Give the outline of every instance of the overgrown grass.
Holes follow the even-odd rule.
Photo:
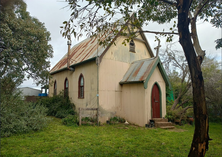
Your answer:
[[[42,131],[32,132],[27,134],[13,135],[13,136],[1,139],[1,156],[11,157],[16,156],[39,156],[43,157],[54,156],[102,156],[141,156],[169,157],[173,156],[178,157],[184,157],[188,155],[193,135],[194,127],[189,125],[181,126],[177,126],[177,128],[173,130],[166,130],[140,127],[129,125],[120,124],[99,126],[84,126],[78,127],[62,125],[61,120],[54,118],[50,125]],[[210,123],[210,137],[214,140],[210,141],[209,149],[206,156],[211,157],[218,157],[222,156],[222,124]]]

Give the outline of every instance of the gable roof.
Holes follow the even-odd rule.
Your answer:
[[[147,88],[147,84],[156,67],[158,67],[167,86],[169,86],[171,89],[171,85],[163,67],[159,57],[152,57],[154,58],[145,59],[137,61],[136,61],[132,63],[131,64],[129,68],[125,74],[123,78],[120,82],[120,84],[133,83],[143,82],[144,83],[144,87],[145,89]]]
[[[103,36],[97,37],[88,38],[77,44],[72,47],[70,51],[70,67],[90,61],[96,59],[98,52],[98,57],[100,57],[100,62],[102,59],[102,58],[110,47],[121,33],[123,29],[121,29],[117,34],[116,36],[113,36],[113,33],[110,31],[105,34],[104,32]],[[61,71],[69,69],[67,67],[67,63],[68,51],[59,62],[50,70],[50,74],[54,74]],[[144,41],[149,53],[150,53],[151,57],[154,57],[152,50],[144,34],[142,33],[140,33],[141,36]],[[102,41],[111,36],[112,36],[112,39],[110,43],[107,47],[105,47],[101,45],[99,45],[98,40],[99,39]],[[140,32],[142,32],[142,30],[143,29],[139,28]]]

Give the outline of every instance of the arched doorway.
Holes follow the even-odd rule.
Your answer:
[[[160,90],[157,84],[158,83],[155,83],[152,89],[151,104],[152,102],[152,118],[161,118],[161,112],[160,114],[161,110],[161,103],[160,94]]]

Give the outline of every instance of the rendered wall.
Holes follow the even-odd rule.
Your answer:
[[[106,53],[102,59],[99,69],[99,101],[100,107],[108,112],[115,112],[117,116],[118,115],[121,116],[122,114],[122,87],[119,83],[128,69],[131,63],[134,61],[147,58],[150,58],[150,56],[145,45],[142,41],[136,40],[134,40],[135,45],[135,51],[136,53],[129,52],[129,45],[125,46],[121,43],[123,42],[125,38],[124,37],[120,37],[116,40],[115,44],[117,45],[112,45],[108,51]],[[103,118],[103,122],[109,118],[107,113],[107,117],[104,113]]]
[[[146,114],[145,110],[147,105],[145,105],[145,91],[143,83],[135,83],[131,84],[123,84],[122,91],[122,106],[123,110],[122,114],[125,119],[129,122],[140,126],[145,126],[146,123],[145,112]]]
[[[97,66],[95,61],[90,61],[92,62],[85,63],[81,65],[75,67],[75,71],[74,72],[66,70],[52,75],[52,79],[50,80],[55,81],[56,79],[57,85],[57,95],[60,91],[64,90],[64,82],[66,78],[68,79],[69,83],[69,98],[70,96],[72,102],[76,105],[77,108],[82,107],[97,107],[97,101],[96,97],[97,91]],[[84,99],[79,99],[78,96],[78,85],[79,77],[81,73],[83,74],[84,78]],[[52,84],[49,89],[49,96],[52,96],[54,91],[54,84]]]

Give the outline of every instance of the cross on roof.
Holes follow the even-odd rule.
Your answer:
[[[160,42],[160,38],[159,40],[156,36],[157,42],[158,40],[158,45],[154,48],[156,51],[156,58],[158,56],[159,52],[159,48],[161,47]]]

